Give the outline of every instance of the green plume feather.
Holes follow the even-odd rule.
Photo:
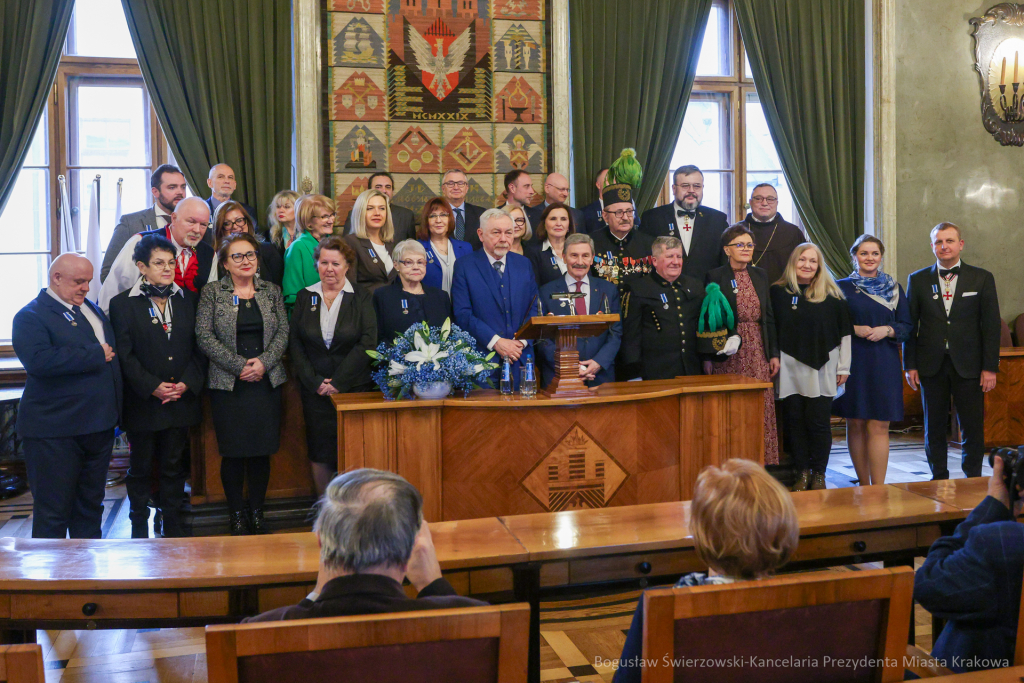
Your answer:
[[[705,318],[707,318],[707,327],[709,331],[714,332],[723,328],[723,322],[727,323],[725,327],[731,331],[735,326],[735,319],[731,306],[717,283],[709,283],[705,289],[705,297],[701,308],[698,329],[701,333],[705,331]]]
[[[636,157],[636,149],[626,148],[620,153],[620,157],[613,162],[609,168],[609,172],[606,178],[606,185],[621,183],[629,184],[635,191],[639,189],[642,181],[643,169]]]

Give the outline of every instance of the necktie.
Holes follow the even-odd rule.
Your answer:
[[[456,215],[454,237],[458,240],[465,240],[465,221],[463,213],[465,207],[454,209]]]
[[[580,297],[575,299],[575,307],[576,315],[587,315],[585,297]],[[575,281],[576,293],[582,293],[582,281]]]
[[[503,273],[503,263],[500,261],[495,261],[493,264],[494,269],[498,274],[500,278]]]
[[[682,209],[677,209],[676,213],[677,217],[687,216],[691,218],[694,218],[696,214],[696,210],[689,211]]]
[[[960,268],[958,265],[950,269],[939,269],[939,273],[940,277],[945,278],[950,278],[958,276]]]

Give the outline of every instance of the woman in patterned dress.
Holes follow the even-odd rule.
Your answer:
[[[723,362],[705,361],[705,374],[737,374],[763,381],[771,381],[780,370],[774,319],[769,293],[770,283],[764,270],[751,265],[754,247],[753,233],[741,224],[728,228],[722,235],[722,244],[730,264],[708,271],[706,283],[716,282],[732,307],[737,325],[736,333],[740,335],[742,342],[738,351]],[[779,464],[779,451],[773,388],[764,391],[764,418],[765,464]]]

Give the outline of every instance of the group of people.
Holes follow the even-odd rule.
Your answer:
[[[929,462],[936,478],[947,477],[944,424],[952,396],[965,434],[964,472],[980,475],[983,438],[982,392],[993,388],[998,364],[999,314],[992,274],[959,261],[964,242],[957,226],[943,222],[930,233],[938,264],[912,274],[906,293],[883,269],[884,244],[868,234],[851,245],[852,274],[836,283],[825,266],[821,251],[777,212],[778,194],[769,183],[753,187],[748,216],[730,227],[724,213],[703,205],[703,173],[692,165],[673,172],[674,202],[646,211],[637,224],[632,176],[614,164],[599,177],[600,200],[581,210],[568,206],[569,182],[558,173],[546,176],[543,202],[535,204],[531,177],[521,170],[506,174],[503,206],[489,209],[467,203],[468,179],[459,169],[443,174],[442,195],[427,202],[418,216],[391,202],[395,187],[390,174],[378,171],[356,200],[342,230],[336,230],[337,206],[328,196],[279,192],[269,205],[267,230],[260,232],[252,208],[232,199],[236,181],[230,167],[220,163],[210,170],[211,199],[186,197],[184,176],[174,166],[161,166],[152,175],[153,208],[122,217],[105,255],[98,306],[87,301],[92,265],[67,253],[50,266],[50,286],[16,315],[12,343],[29,376],[19,416],[35,509],[34,535],[99,537],[103,476],[117,424],[127,432],[131,453],[128,483],[133,535],[146,536],[151,502],[162,511],[164,536],[181,535],[188,431],[201,420],[200,393],[209,392],[233,534],[267,532],[263,510],[273,454],[280,448],[281,386],[290,375],[300,383],[310,469],[321,494],[336,470],[337,425],[331,394],[373,390],[370,351],[421,321],[437,327],[449,319],[510,364],[514,383],[526,358],[536,359],[544,385],[554,376],[554,345],[514,339],[529,315],[621,314],[621,321],[597,337],[579,339],[579,377],[592,387],[610,381],[667,379],[684,375],[734,373],[777,384],[764,395],[765,463],[778,463],[780,448],[775,409],[781,409],[784,436],[798,471],[794,490],[823,488],[831,443],[830,415],[846,417],[851,455],[861,484],[884,482],[890,421],[902,419],[901,344],[908,383],[923,389]],[[717,353],[701,349],[705,292],[718,290],[729,306],[729,343]]]

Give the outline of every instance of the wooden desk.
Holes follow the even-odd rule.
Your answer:
[[[893,486],[906,490],[915,494],[929,498],[968,513],[972,510],[986,497],[989,477],[970,478],[894,484]]]
[[[502,396],[494,391],[474,391],[469,397],[438,400],[387,401],[378,393],[334,395],[339,424],[338,471],[366,466],[397,472],[418,487],[424,498],[424,515],[429,519],[451,520],[585,508],[600,508],[689,499],[696,476],[704,466],[739,456],[763,462],[763,391],[771,385],[743,377],[727,375],[676,378],[671,380],[604,384],[585,397],[524,399]]]

